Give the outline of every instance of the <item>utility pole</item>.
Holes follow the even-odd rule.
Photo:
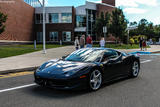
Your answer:
[[[45,31],[45,0],[43,0],[43,53],[46,54],[46,41],[45,38],[46,40]]]

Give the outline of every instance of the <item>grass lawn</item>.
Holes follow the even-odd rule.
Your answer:
[[[41,44],[39,45],[37,45],[37,50],[34,49],[34,45],[14,45],[0,46],[0,58],[3,58],[12,56],[21,55],[27,53],[29,53],[42,50],[43,49],[43,45]],[[46,47],[47,49],[52,48],[62,47],[63,45],[62,46],[60,45],[47,44]]]
[[[120,49],[138,49],[139,48],[139,44],[133,44],[132,47],[129,43],[128,45],[126,44],[121,44],[123,45],[117,44],[107,44],[106,47],[107,48]],[[99,47],[99,45],[94,45],[94,47]],[[149,48],[151,47],[146,47]]]

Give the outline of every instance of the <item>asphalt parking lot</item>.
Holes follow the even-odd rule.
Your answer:
[[[160,107],[160,56],[141,56],[141,71],[140,76],[134,79],[124,79],[110,84],[106,84],[99,90],[95,92],[89,92],[84,90],[80,91],[60,91],[51,89],[43,88],[39,86],[34,84],[34,80],[32,74],[21,75],[12,77],[12,76],[4,78],[0,78],[0,107]]]

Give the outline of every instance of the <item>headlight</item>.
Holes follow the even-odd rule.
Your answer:
[[[72,72],[66,72],[65,75],[65,77],[68,77],[72,75],[74,73]]]
[[[40,72],[40,71],[39,67],[36,71],[36,72]]]

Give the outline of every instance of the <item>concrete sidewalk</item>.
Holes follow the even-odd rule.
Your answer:
[[[42,64],[47,61],[51,59],[58,58],[60,58],[65,55],[69,54],[74,51],[74,47],[72,46],[66,46],[64,47],[48,49],[46,54],[43,54],[43,51],[40,51],[27,54],[16,56],[5,58],[0,59],[0,73],[5,72],[10,72],[22,70],[34,69]]]
[[[74,46],[67,46],[63,47],[50,49],[47,50],[47,54],[43,54],[43,52],[41,51],[31,53],[22,55],[16,56],[5,58],[0,59],[0,73],[11,72],[19,71],[30,70],[34,70],[34,69],[42,64],[47,61],[51,59],[58,58],[60,58],[65,55],[69,54],[75,50]],[[159,51],[160,53],[160,45],[154,45],[146,51],[149,52],[155,52]],[[140,49],[122,49],[119,51],[128,52],[126,53],[130,52],[133,52],[140,51]]]

